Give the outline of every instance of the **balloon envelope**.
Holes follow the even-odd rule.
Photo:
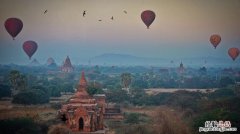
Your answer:
[[[230,48],[228,51],[229,56],[231,57],[233,61],[237,58],[240,52],[240,50],[237,48]]]
[[[14,39],[21,31],[23,27],[23,24],[21,20],[17,18],[8,18],[5,22],[5,27],[7,31],[13,38]]]
[[[148,29],[149,27],[153,22],[155,19],[155,13],[152,11],[150,10],[146,10],[141,13],[141,18],[144,23],[147,27]]]
[[[210,40],[211,44],[214,46],[215,50],[216,48],[219,44],[221,41],[221,36],[216,34],[212,34],[214,35],[211,35]]]
[[[26,41],[25,43],[24,41],[23,48],[23,49],[25,52],[29,57],[30,60],[32,56],[36,51],[38,47],[37,43],[33,41]]]

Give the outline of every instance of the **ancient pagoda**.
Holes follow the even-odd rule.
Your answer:
[[[184,73],[185,69],[182,62],[181,62],[179,67],[178,70],[179,73],[182,74]]]
[[[47,60],[46,65],[48,67],[53,67],[51,68],[57,67],[57,65],[53,58],[51,57],[50,56]]]
[[[62,107],[59,111],[59,115],[60,117],[72,131],[89,132],[93,132],[104,129],[103,120],[105,109],[105,95],[98,96],[96,99],[88,94],[87,89],[87,82],[85,77],[84,72],[82,72],[80,81],[79,82],[76,93],[70,98],[66,104],[62,105]]]
[[[63,72],[68,72],[66,73],[73,72],[74,69],[71,63],[69,56],[68,55],[61,68],[62,73]]]

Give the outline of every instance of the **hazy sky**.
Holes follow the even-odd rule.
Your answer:
[[[141,57],[149,57],[173,59],[177,58],[194,57],[205,57],[210,56],[224,58],[229,58],[227,54],[227,49],[231,47],[236,47],[240,48],[240,0],[0,0],[0,63],[19,63],[24,64],[29,63],[29,59],[22,49],[22,43],[28,40],[35,40],[38,44],[38,51],[31,57],[38,59],[41,63],[45,63],[48,57],[53,57],[58,63],[62,62],[68,54],[73,62],[77,64],[92,57],[106,53],[113,53],[128,54]],[[14,41],[6,31],[4,25],[5,20],[11,17],[20,18],[24,23],[23,29]],[[155,12],[156,18],[152,25],[147,30],[140,16],[143,10],[151,10]],[[216,33],[222,36],[222,41],[216,50],[210,45],[209,40],[210,35]],[[86,9],[86,16],[82,18],[82,12]],[[49,11],[44,15],[45,9]],[[127,15],[122,11],[127,10]],[[240,62],[240,58],[235,62]],[[114,20],[109,19],[113,16]]]

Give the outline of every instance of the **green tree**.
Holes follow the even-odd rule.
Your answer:
[[[222,78],[221,78],[219,82],[221,88],[222,87],[228,87],[226,86],[230,85],[234,84],[234,80],[229,77],[224,77]]]
[[[28,86],[32,86],[38,84],[36,83],[37,81],[38,80],[36,75],[28,74],[27,76],[27,80]]]
[[[73,85],[72,83],[68,83],[66,82],[62,84],[61,83],[60,88],[62,92],[74,92]]]
[[[138,78],[134,79],[133,83],[132,84],[132,88],[137,89],[144,89],[148,88],[148,82],[143,80],[144,79],[138,79],[140,78],[136,79]]]
[[[54,85],[52,85],[47,88],[49,92],[49,95],[52,97],[60,97],[61,96],[61,92],[59,88],[58,88]]]
[[[99,94],[103,94],[104,93],[102,89],[102,85],[99,83],[94,81],[94,82],[89,83],[87,89],[87,93],[88,91],[89,95]]]

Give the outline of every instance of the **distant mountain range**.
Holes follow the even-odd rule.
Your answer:
[[[92,64],[90,65],[119,66],[148,66],[169,67],[179,67],[181,61],[184,65],[184,67],[197,67],[197,68],[205,66],[206,67],[215,67],[213,68],[220,67],[239,67],[240,65],[240,57],[234,61],[230,60],[232,59],[228,57],[213,57],[207,56],[203,57],[199,57],[173,58],[174,59],[166,58],[159,58],[139,57],[136,56],[125,54],[106,53],[101,55],[93,57],[89,59],[79,59],[75,58],[72,63],[74,65],[87,65]],[[28,64],[30,66],[38,66],[40,65],[38,61],[33,59],[32,63]],[[57,66],[54,60],[50,58],[45,65],[50,65],[50,63],[54,63],[54,67],[58,67]],[[16,65],[14,64],[8,64],[11,65]]]
[[[91,64],[108,65],[132,65],[151,66],[159,66],[174,67],[179,66],[180,62],[182,61],[185,66],[194,66],[192,67],[201,66],[206,66],[211,67],[209,66],[218,67],[223,67],[232,66],[232,65],[236,66],[240,64],[238,61],[235,61],[235,63],[229,58],[208,57],[193,57],[185,58],[179,59],[181,58],[172,59],[156,58],[152,58],[140,57],[124,54],[119,54],[107,53],[92,58],[90,59],[91,63]]]
[[[31,66],[40,66],[40,64],[37,59],[35,59],[28,65]]]
[[[103,64],[110,65],[108,64],[121,65],[149,65],[154,63],[165,62],[168,60],[157,58],[151,58],[141,57],[131,56],[133,55],[118,54],[106,53],[108,54],[103,54],[99,56],[94,57],[90,59],[91,63],[96,64]]]
[[[125,65],[139,65],[150,64],[155,63],[160,61],[163,62],[162,60],[164,59],[148,58],[142,57],[138,57],[130,55],[119,54],[115,54],[107,53],[108,54],[103,54],[99,56],[94,57],[91,59],[90,59],[92,63],[96,63],[101,64],[103,63],[108,64]]]

